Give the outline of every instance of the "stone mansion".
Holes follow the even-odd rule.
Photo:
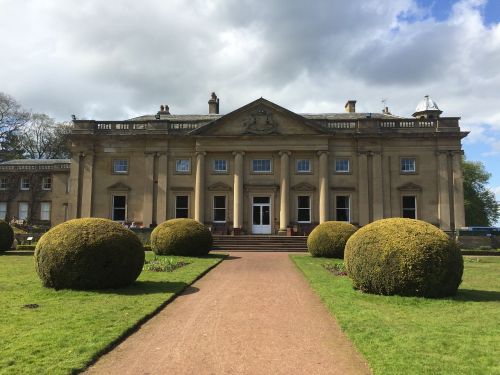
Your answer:
[[[308,233],[314,225],[329,220],[342,220],[361,226],[378,219],[390,217],[420,218],[450,232],[465,225],[461,164],[461,139],[468,134],[459,129],[459,117],[443,117],[436,103],[427,96],[419,103],[411,118],[391,115],[386,107],[382,113],[357,113],[354,100],[348,100],[342,113],[298,114],[262,98],[224,115],[219,115],[219,99],[212,93],[207,115],[172,115],[168,106],[162,105],[157,113],[122,121],[75,120],[71,136],[71,160],[17,160],[0,163],[0,217],[32,220],[54,225],[68,219],[80,217],[102,217],[146,227],[174,218],[193,218],[224,234],[259,234]]]

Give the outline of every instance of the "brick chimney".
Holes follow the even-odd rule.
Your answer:
[[[211,97],[212,98],[208,101],[209,107],[209,114],[219,114],[219,99],[214,92],[212,92]]]
[[[351,113],[355,113],[356,112],[355,108],[356,102],[356,100],[348,100],[346,104],[345,105],[345,112]]]

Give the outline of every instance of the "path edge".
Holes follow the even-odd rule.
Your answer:
[[[114,349],[131,335],[140,329],[142,325],[158,314],[162,310],[184,292],[188,288],[225,260],[230,255],[227,253],[216,253],[222,256],[219,261],[205,270],[196,277],[188,284],[187,284],[179,291],[168,298],[150,313],[145,315],[102,349],[95,354],[85,365],[79,368],[71,370],[70,374],[81,374],[97,362],[100,358]]]

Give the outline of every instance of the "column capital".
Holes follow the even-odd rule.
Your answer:
[[[241,154],[242,156],[245,155],[245,151],[233,151],[232,154],[233,156],[237,156],[235,155]]]
[[[207,152],[203,151],[196,151],[196,156],[206,156],[207,154]]]
[[[323,154],[329,155],[329,151],[325,150],[319,150],[318,152],[317,150],[317,155],[320,156]]]
[[[291,151],[286,150],[282,150],[278,153],[281,157],[282,155],[286,155],[290,156],[291,155]]]

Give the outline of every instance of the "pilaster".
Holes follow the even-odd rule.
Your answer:
[[[206,152],[196,152],[196,164],[195,187],[195,197],[194,216],[195,220],[199,221],[200,223],[204,223],[204,202],[205,180],[205,158]]]
[[[329,187],[328,170],[328,151],[318,151],[319,161],[319,220],[320,224],[324,222],[329,220],[329,206],[328,191]]]
[[[149,152],[144,154],[145,179],[144,184],[143,209],[143,223],[144,227],[149,227],[153,222],[153,206],[154,184],[154,163],[155,153]]]
[[[447,231],[451,229],[450,204],[449,187],[448,174],[449,176],[448,167],[448,159],[447,151],[437,151],[438,164],[438,168],[437,172],[438,178],[438,215],[440,227],[443,230]]]
[[[243,166],[244,152],[239,151],[237,152],[233,152],[234,158],[234,178],[233,217],[233,228],[234,234],[240,234],[243,223],[243,191],[244,175]]]
[[[83,164],[82,183],[81,190],[82,188],[81,203],[81,217],[92,217],[93,212],[92,211],[93,178],[94,170],[94,152],[88,152],[83,155]]]
[[[454,152],[451,157],[452,157],[453,179],[454,208],[455,222],[455,231],[465,226],[464,198],[463,183],[463,176],[461,164],[462,152]]]
[[[370,210],[369,205],[369,189],[368,166],[368,156],[366,152],[358,153],[358,197],[359,223],[361,226],[365,225],[369,223],[369,214]]]
[[[158,172],[157,195],[157,220],[158,224],[159,224],[167,220],[167,206],[168,202],[167,198],[168,186],[168,157],[167,153],[160,153],[158,157]]]
[[[282,235],[285,233],[290,221],[289,214],[289,205],[290,171],[290,162],[289,162],[291,151],[280,151],[279,154],[281,158],[280,163],[280,226],[279,231]]]

